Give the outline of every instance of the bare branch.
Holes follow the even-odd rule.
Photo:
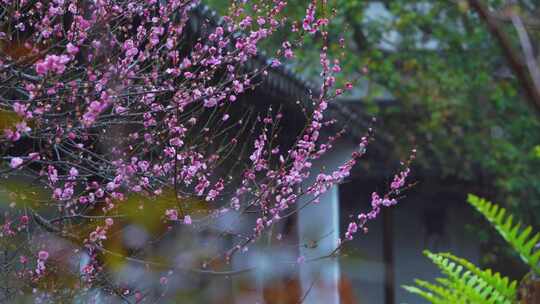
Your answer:
[[[540,87],[535,84],[527,66],[523,61],[519,53],[513,47],[510,39],[503,29],[499,21],[491,14],[486,6],[479,0],[469,0],[469,3],[472,9],[476,12],[486,25],[488,29],[498,42],[504,55],[519,81],[527,96],[528,102],[536,111],[540,116]]]

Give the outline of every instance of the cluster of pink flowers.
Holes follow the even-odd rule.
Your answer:
[[[39,251],[37,260],[35,272],[38,276],[38,277],[43,275],[44,274],[46,269],[46,265],[45,264],[49,257],[49,253],[47,251],[43,250],[42,250],[40,251]]]
[[[70,62],[71,58],[67,55],[47,55],[44,59],[40,61],[35,64],[35,69],[37,74],[42,76],[47,74],[50,72],[61,75],[66,69],[66,64]]]
[[[166,218],[170,221],[178,221],[179,219],[179,215],[177,210],[175,209],[167,209],[165,213]],[[190,215],[184,215],[183,218],[183,224],[187,225],[191,225],[192,223],[192,219]]]
[[[305,34],[320,34],[326,41],[328,20],[317,15],[317,1],[310,2],[301,26],[294,22],[291,31],[300,32],[297,40],[284,41],[266,66],[247,70],[248,62],[260,55],[259,45],[287,23],[283,13],[287,1],[274,0],[264,7],[242,1],[234,5],[222,22],[209,23],[202,27],[200,37],[185,48],[191,29],[188,22],[197,16],[197,0],[145,1],[114,1],[104,0],[83,2],[58,0],[47,2],[4,1],[9,8],[0,20],[10,25],[14,19],[20,26],[10,32],[0,32],[9,40],[25,29],[29,47],[36,60],[32,65],[21,64],[16,58],[0,61],[0,80],[8,87],[16,87],[10,99],[0,105],[0,110],[13,111],[19,121],[3,131],[0,148],[10,153],[5,159],[9,174],[30,176],[49,189],[48,216],[57,216],[47,224],[44,216],[39,225],[61,237],[72,227],[92,223],[92,219],[105,217],[105,223],[86,231],[80,241],[91,259],[82,269],[90,284],[101,265],[97,255],[105,253],[104,244],[114,223],[112,217],[132,195],[153,199],[172,190],[176,200],[180,197],[198,198],[213,210],[208,217],[212,219],[231,212],[238,214],[256,212],[251,236],[227,252],[227,258],[239,249],[244,250],[270,227],[287,216],[301,196],[309,196],[315,201],[323,193],[346,178],[365,151],[371,135],[362,138],[357,150],[333,173],[318,172],[315,180],[310,182],[313,162],[332,149],[335,141],[342,133],[326,138],[321,135],[335,120],[327,118],[326,114],[333,97],[351,89],[352,83],[336,89],[336,75],[341,72],[340,60],[332,58],[325,45],[320,54],[321,80],[320,92],[309,96],[306,127],[291,146],[280,146],[277,130],[284,114],[269,108],[267,114],[244,114],[244,109],[230,111],[230,107],[243,107],[236,98],[259,84],[270,71],[293,57]],[[346,239],[364,227],[367,220],[376,217],[381,207],[396,204],[394,194],[401,190],[409,173],[408,168],[394,177],[389,194],[372,198],[372,211],[359,217],[357,222],[350,223]],[[180,201],[177,206],[163,208],[168,224],[200,225],[196,213],[185,214]],[[21,230],[30,226],[29,216],[4,221],[4,234],[15,235],[17,221]],[[45,250],[38,253],[36,275],[44,275],[49,255]],[[21,138],[28,139],[31,145],[25,147]],[[18,11],[22,2],[29,8]],[[14,142],[21,143],[21,148],[14,149]],[[50,47],[49,53],[43,53],[45,47]],[[41,210],[31,210],[38,215]]]
[[[91,245],[92,244],[97,244],[101,245],[102,241],[107,239],[107,232],[110,227],[114,224],[114,220],[111,218],[107,218],[105,221],[105,225],[103,226],[98,226],[89,234],[89,238],[88,239]]]
[[[397,204],[397,197],[406,185],[406,179],[410,172],[410,165],[416,155],[416,150],[412,150],[411,156],[408,161],[404,166],[403,170],[396,174],[390,185],[387,193],[382,196],[375,192],[372,193],[371,200],[371,210],[366,213],[360,213],[357,217],[357,221],[353,221],[349,223],[347,230],[345,233],[345,240],[349,241],[353,239],[354,234],[356,234],[359,229],[367,233],[367,223],[377,217],[381,211],[382,207],[390,207]]]
[[[22,158],[18,157],[13,157],[10,162],[10,167],[15,169],[16,168],[22,165],[24,161],[23,160]]]

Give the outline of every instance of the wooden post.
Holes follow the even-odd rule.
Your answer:
[[[540,303],[540,279],[531,273],[528,273],[523,279],[520,284],[519,290],[519,294],[520,304],[536,304]]]

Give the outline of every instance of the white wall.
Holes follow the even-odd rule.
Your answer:
[[[339,226],[339,198],[338,187],[335,186],[321,196],[319,203],[310,205],[299,212],[298,221],[299,242],[304,243],[317,242],[317,246],[313,248],[301,246],[300,254],[307,260],[329,254],[337,246],[337,241],[340,236]],[[338,283],[340,275],[339,259],[325,259],[315,262],[307,262],[300,266],[300,275],[303,292],[308,295],[303,303],[318,304],[339,303]],[[350,157],[355,145],[348,143],[337,143],[332,151],[320,160],[313,166],[312,177],[316,176],[319,171],[330,172],[334,170]],[[302,206],[303,202],[299,202],[298,207]]]

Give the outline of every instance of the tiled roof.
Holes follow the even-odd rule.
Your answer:
[[[318,90],[307,81],[298,76],[291,70],[282,64],[280,67],[268,69],[268,75],[262,79],[256,90],[266,95],[286,102],[295,103],[300,100],[308,109],[311,105],[310,93],[314,96],[318,96]],[[335,130],[347,129],[346,130],[350,138],[356,141],[364,135],[372,120],[363,110],[363,104],[361,101],[339,100],[334,100],[329,103],[328,113],[330,118],[336,119],[339,122],[334,126]],[[218,16],[216,12],[204,5],[199,5],[195,10],[195,14],[206,20],[210,26],[217,26],[223,23],[223,20]],[[251,70],[256,70],[268,65],[270,59],[262,52],[247,62],[246,69]],[[193,28],[194,32],[199,29]]]

